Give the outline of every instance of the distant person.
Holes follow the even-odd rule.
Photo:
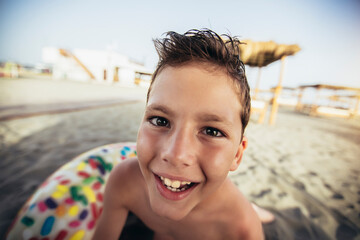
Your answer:
[[[249,87],[246,79],[244,65],[239,58],[238,39],[225,35],[221,37],[210,30],[191,30],[182,35],[174,32],[168,32],[165,38],[154,41],[159,57],[158,65],[153,75],[151,85],[148,92],[145,114],[139,129],[137,141],[137,158],[127,160],[113,170],[106,186],[103,212],[98,222],[93,239],[118,239],[121,234],[129,212],[134,214],[152,231],[153,239],[264,239],[261,222],[253,207],[228,177],[228,173],[237,169],[248,143],[244,131],[248,123],[250,114],[250,100]]]

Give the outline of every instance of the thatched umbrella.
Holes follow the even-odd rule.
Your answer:
[[[261,68],[270,64],[271,63],[281,59],[282,63],[279,81],[275,91],[273,105],[270,118],[270,124],[273,124],[275,120],[275,115],[277,111],[278,104],[277,103],[277,99],[280,93],[283,75],[285,59],[288,56],[293,55],[299,51],[300,51],[300,47],[295,44],[292,45],[278,44],[272,41],[264,42],[256,42],[249,40],[244,40],[244,44],[239,44],[240,52],[240,56],[244,64],[254,67],[259,67],[259,71],[258,78],[256,84],[254,96],[255,99],[259,89],[259,85],[261,73]]]
[[[256,42],[249,40],[243,40],[244,44],[239,44],[240,52],[240,56],[244,64],[254,67],[263,67],[268,65],[271,63],[281,59],[284,56],[288,56],[293,55],[299,51],[300,51],[300,47],[295,44],[292,45],[278,44],[272,41],[264,42]]]

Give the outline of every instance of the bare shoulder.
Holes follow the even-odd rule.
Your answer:
[[[261,223],[257,215],[253,210],[250,204],[249,204],[244,212],[245,214],[243,217],[241,221],[240,220],[241,218],[237,219],[236,223],[235,221],[235,226],[236,226],[238,230],[238,234],[240,239],[258,240],[262,240],[264,239],[264,235]]]
[[[143,178],[136,158],[132,158],[125,161],[115,167],[112,171],[108,180],[105,193],[105,197],[108,196],[113,200],[119,203],[125,204],[129,201],[131,202],[133,197],[136,198],[133,186],[135,184],[139,186],[139,182],[143,182]]]
[[[264,235],[261,222],[253,208],[251,204],[239,190],[234,186],[236,190],[234,189],[233,193],[234,195],[232,199],[231,198],[232,203],[231,204],[234,215],[233,213],[231,219],[231,223],[236,231],[235,232],[239,239],[260,240],[264,240]]]
[[[109,181],[110,180],[119,180],[123,178],[126,179],[132,176],[138,172],[140,173],[140,169],[139,167],[137,158],[132,158],[128,159],[115,166],[115,167],[111,172]]]

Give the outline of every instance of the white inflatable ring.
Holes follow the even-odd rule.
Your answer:
[[[32,240],[48,239],[63,240],[68,239],[73,240],[90,239],[93,234],[96,221],[101,213],[103,202],[103,195],[107,179],[112,168],[123,160],[136,156],[136,144],[132,142],[107,145],[96,148],[80,155],[60,168],[47,179],[36,191],[22,207],[12,225],[7,235],[7,240],[17,240],[21,239]]]

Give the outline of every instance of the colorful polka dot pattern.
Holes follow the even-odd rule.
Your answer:
[[[136,143],[119,143],[104,146],[94,149],[82,154],[63,166],[47,179],[20,210],[7,236],[7,240],[29,239],[34,240],[38,239],[73,240],[90,239],[93,233],[96,222],[102,211],[103,199],[103,194],[105,189],[106,181],[112,168],[123,160],[136,156]]]

